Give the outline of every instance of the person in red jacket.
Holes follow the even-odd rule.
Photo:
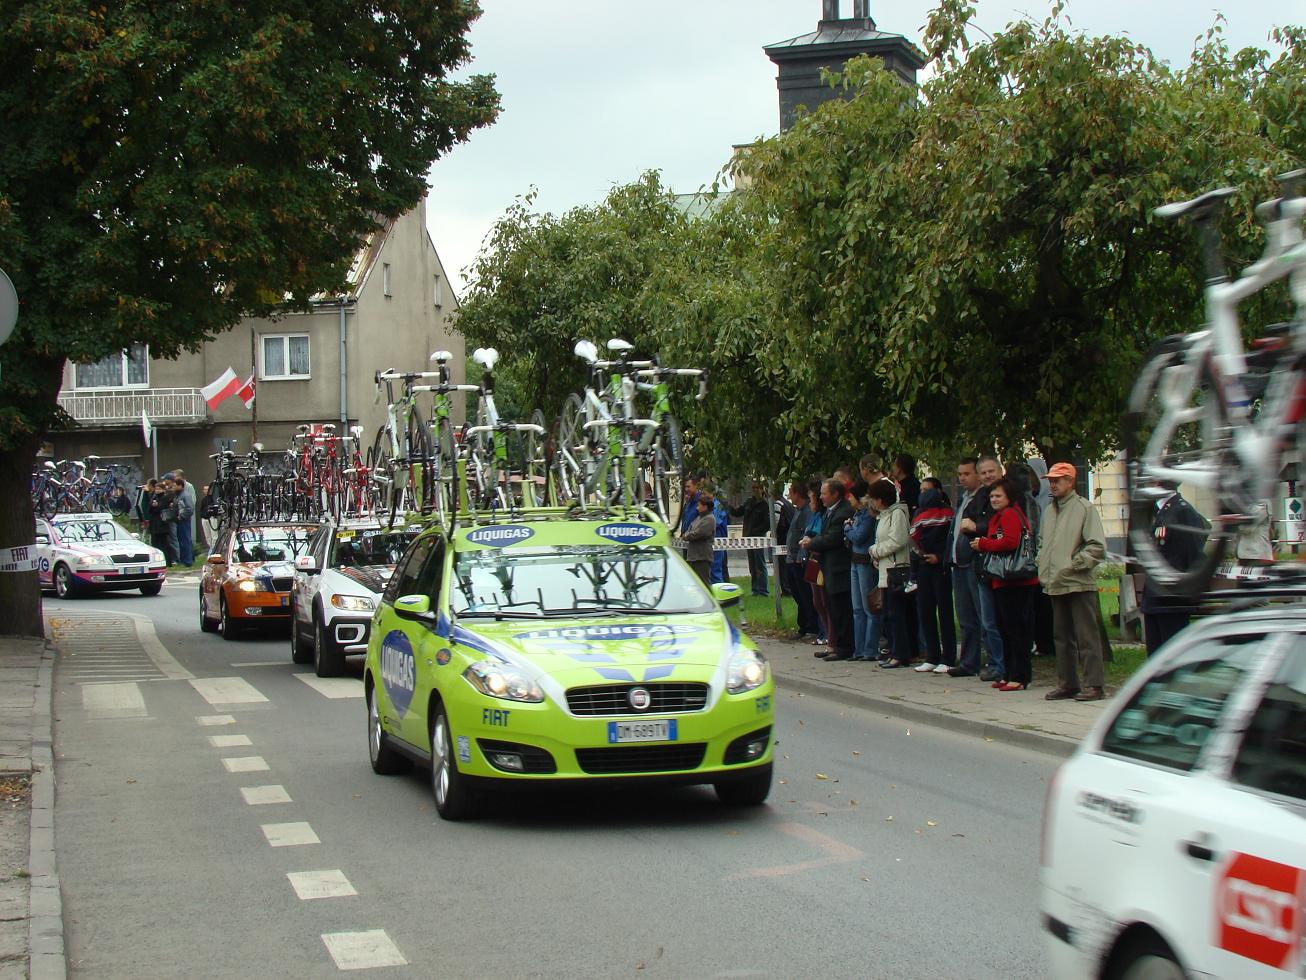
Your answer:
[[[1031,653],[1034,623],[1034,607],[1039,581],[1036,575],[1025,579],[1013,580],[992,579],[998,626],[1004,650],[1004,677],[991,685],[1001,691],[1025,690],[1032,679]],[[974,549],[983,554],[1013,552],[1019,546],[1022,533],[1031,533],[1029,521],[1022,508],[1023,496],[1008,478],[1003,478],[993,484],[990,490],[990,503],[994,510],[986,534],[973,540]]]

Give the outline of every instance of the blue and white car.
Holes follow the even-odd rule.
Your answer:
[[[52,589],[60,599],[92,592],[138,589],[146,597],[160,594],[166,575],[166,561],[163,552],[145,543],[119,525],[110,513],[57,514],[52,518],[36,518],[35,539],[38,562],[38,575],[42,590]]]

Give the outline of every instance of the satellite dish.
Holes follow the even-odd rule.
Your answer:
[[[10,278],[0,269],[0,345],[4,344],[10,337],[15,327],[18,316],[18,296]]]

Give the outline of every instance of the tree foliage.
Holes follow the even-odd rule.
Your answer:
[[[695,427],[701,462],[727,472],[808,472],[874,449],[911,451],[945,467],[962,450],[1022,451],[1032,443],[1046,458],[1101,457],[1116,448],[1119,411],[1137,366],[1154,340],[1200,324],[1202,271],[1192,230],[1153,218],[1153,208],[1227,183],[1239,189],[1223,228],[1232,266],[1253,260],[1264,243],[1251,206],[1274,192],[1273,175],[1306,163],[1302,116],[1306,33],[1293,26],[1275,31],[1281,54],[1227,48],[1219,24],[1196,42],[1189,64],[1173,69],[1127,37],[1088,37],[1070,30],[1059,2],[1044,22],[1019,21],[983,44],[966,39],[974,6],[964,0],[941,0],[924,37],[936,71],[920,90],[911,90],[868,58],[851,62],[832,80],[852,97],[827,102],[788,131],[750,147],[731,168],[740,188],[706,217],[683,222],[667,211],[668,193],[649,179],[560,218],[531,213],[525,201],[501,222],[478,262],[462,325],[473,339],[500,335],[506,324],[528,343],[531,381],[569,389],[578,372],[569,344],[579,335],[622,334],[672,359],[711,366],[715,390]],[[1249,332],[1283,314],[1288,299],[1281,289],[1249,302],[1243,311]]]
[[[0,352],[0,468],[24,485],[38,439],[59,421],[56,399],[64,359],[91,361],[140,341],[156,356],[175,356],[248,316],[305,304],[312,294],[339,287],[358,242],[384,217],[397,215],[418,203],[431,162],[498,114],[498,96],[488,75],[454,81],[448,74],[470,58],[466,31],[479,12],[474,0],[389,0],[385,4],[290,0],[252,5],[216,0],[190,4],[29,2],[5,4],[0,21],[6,71],[0,85],[0,118],[5,119],[5,152],[0,157],[0,266],[12,277],[22,302],[18,329]],[[0,545],[30,542],[30,513],[0,526]]]

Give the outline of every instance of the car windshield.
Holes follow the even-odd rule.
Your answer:
[[[88,520],[86,521],[60,521],[56,525],[57,532],[64,542],[73,543],[91,543],[130,539],[130,535],[113,521],[105,520]]]
[[[335,564],[339,567],[372,566],[395,566],[402,557],[416,535],[415,531],[362,530],[353,532],[345,531],[340,532],[336,552]]]
[[[311,528],[264,527],[238,530],[235,554],[235,562],[290,561],[307,551],[312,532]]]
[[[453,613],[466,616],[518,616],[526,618],[552,616],[705,613],[716,608],[698,577],[665,548],[630,546],[580,546],[572,547],[492,549],[458,553],[454,564],[455,580],[450,594]]]

